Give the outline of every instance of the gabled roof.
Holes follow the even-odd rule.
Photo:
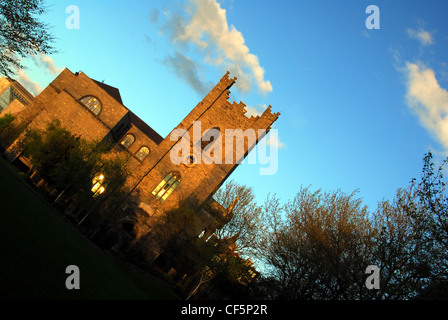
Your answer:
[[[130,122],[134,125],[151,139],[159,145],[164,139],[153,129],[135,114],[127,108],[129,111]],[[119,89],[93,79],[92,80],[103,89],[118,102],[123,105]]]
[[[159,144],[165,139],[161,136],[153,129],[135,114],[131,111],[128,108],[131,123],[134,125],[151,139],[158,144]]]
[[[92,80],[103,89],[111,96],[117,101],[121,104],[123,104],[119,90],[119,89],[116,88],[106,84],[102,82],[97,81],[93,79]]]

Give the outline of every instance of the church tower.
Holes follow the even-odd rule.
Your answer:
[[[149,169],[134,187],[132,192],[138,192],[142,207],[147,209],[149,216],[176,207],[183,201],[189,200],[201,205],[220,187],[241,162],[269,130],[278,117],[279,113],[272,114],[270,105],[261,116],[246,117],[245,103],[228,102],[231,87],[235,82],[237,78],[229,78],[228,71],[216,85],[160,144],[153,159]]]

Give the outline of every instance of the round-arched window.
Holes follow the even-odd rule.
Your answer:
[[[141,147],[137,152],[135,155],[140,161],[143,161],[149,153],[149,148],[145,147]]]
[[[131,134],[127,134],[123,140],[122,139],[121,144],[124,148],[128,149],[132,144],[135,140],[135,137]]]
[[[94,114],[97,116],[99,115],[102,109],[102,106],[99,100],[96,98],[92,96],[86,96],[80,100],[82,104]]]

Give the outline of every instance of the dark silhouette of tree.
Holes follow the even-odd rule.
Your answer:
[[[103,211],[112,208],[124,198],[124,189],[129,173],[127,166],[127,160],[109,153],[110,146],[96,141],[87,141],[61,127],[59,122],[56,120],[49,123],[45,130],[27,129],[23,143],[23,149],[26,156],[30,158],[32,168],[50,187],[59,191],[59,195],[56,200],[73,199],[72,210],[84,211],[79,224],[83,222],[92,212]],[[101,179],[95,180],[100,175]]]
[[[95,177],[90,182],[88,189],[83,189],[84,192],[80,192],[77,201],[77,207],[87,211],[83,218],[79,221],[78,225],[82,223],[93,212],[101,212],[101,215],[95,214],[96,220],[93,224],[97,226],[101,224],[107,217],[114,213],[117,207],[122,203],[126,196],[126,181],[130,174],[128,166],[128,159],[115,156],[105,155],[105,151],[109,148],[105,146],[97,145],[89,155],[92,158],[86,158],[93,163],[90,177]],[[104,177],[100,184],[100,188],[103,188],[100,194],[98,188],[92,197],[95,185],[93,183],[98,176]]]
[[[74,166],[76,162],[83,162],[81,151],[81,143],[80,138],[61,128],[58,121],[54,121],[49,123],[45,131],[32,129],[27,130],[23,145],[24,153],[30,158],[33,169],[38,172],[41,177],[53,188],[62,188],[68,184],[70,179],[79,173],[77,172]],[[83,176],[84,180],[89,180]]]
[[[22,124],[17,124],[12,121],[16,118],[12,115],[8,113],[1,118],[0,119],[0,147],[2,147],[6,149],[15,139],[17,139],[20,134],[24,129],[24,125]]]
[[[49,25],[39,20],[39,16],[43,15],[47,9],[44,5],[44,0],[0,0],[0,73],[7,76],[15,73],[14,69],[23,69],[24,67],[19,59],[32,55],[39,54],[49,54],[57,52],[52,45],[54,38],[48,30]]]
[[[15,118],[14,116],[8,113],[7,114],[0,118],[0,133],[4,131],[12,122]]]
[[[172,209],[165,212],[153,220],[153,225],[150,232],[139,242],[139,246],[143,248],[151,247],[152,249],[156,248],[156,254],[152,257],[148,257],[151,263],[155,261],[160,257],[164,257],[168,261],[168,265],[175,268],[178,272],[192,276],[207,265],[215,254],[215,250],[211,244],[206,242],[203,237],[198,237],[201,227],[201,222],[195,209],[182,205],[177,208]]]
[[[373,264],[377,265],[381,271],[381,286],[380,290],[376,292],[376,298],[381,299],[407,299],[415,296],[420,289],[424,286],[423,280],[428,277],[427,271],[428,267],[424,250],[424,245],[421,232],[416,228],[410,216],[406,214],[403,206],[408,206],[402,201],[409,193],[409,189],[399,189],[395,197],[392,201],[386,200],[379,203],[377,211],[373,215],[373,222],[376,233],[374,238],[375,244],[374,251],[375,251]]]
[[[446,181],[443,174],[446,169],[447,159],[443,160],[440,165],[436,168],[433,160],[432,152],[428,152],[423,159],[423,168],[420,181],[413,179],[409,188],[398,197],[398,207],[411,221],[414,233],[418,237],[419,255],[413,258],[416,260],[415,264],[413,277],[420,280],[414,293],[416,298],[448,298],[448,194],[446,188]]]

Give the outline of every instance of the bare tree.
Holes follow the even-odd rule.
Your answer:
[[[443,160],[439,166],[435,167],[432,154],[429,152],[424,156],[422,173],[420,181],[413,179],[410,186],[397,196],[397,207],[411,222],[413,234],[415,239],[414,244],[418,246],[418,250],[413,257],[413,272],[408,276],[419,282],[414,285],[415,289],[412,293],[417,298],[448,298],[448,193],[446,189],[446,181],[443,175],[448,159]]]
[[[423,258],[423,244],[421,232],[416,229],[411,218],[406,213],[403,206],[406,206],[403,201],[410,191],[406,189],[398,189],[396,197],[392,200],[385,200],[379,203],[377,211],[373,215],[373,221],[376,232],[374,239],[375,243],[374,252],[375,264],[381,269],[381,288],[377,293],[377,298],[382,299],[405,299],[414,297],[418,291],[422,287],[421,283],[423,272],[425,261]]]
[[[432,154],[425,155],[421,181],[413,180],[409,187],[398,189],[394,199],[380,201],[376,210],[370,214],[356,197],[356,192],[348,195],[339,191],[333,192],[312,191],[308,188],[301,188],[293,200],[281,207],[276,197],[269,198],[263,207],[269,232],[265,232],[264,246],[260,256],[266,264],[266,272],[258,283],[257,293],[271,299],[437,299],[448,297],[448,196],[443,175],[447,161],[443,161],[437,170],[432,161]],[[365,273],[367,265],[377,265],[380,271],[380,287],[377,291],[367,289],[365,283],[367,275]]]
[[[361,205],[361,200],[356,198],[354,193],[348,195],[339,191],[333,192],[312,191],[308,188],[301,188],[293,200],[288,202],[282,209],[274,196],[267,203],[266,212],[270,213],[270,231],[265,242],[264,260],[268,268],[268,281],[276,292],[271,293],[271,297],[281,299],[342,299],[365,298],[371,293],[365,287],[365,268],[371,264],[373,244],[371,240],[372,229],[368,217],[367,209]],[[273,210],[268,207],[273,205]],[[274,287],[271,280],[275,282]]]
[[[263,231],[264,225],[261,207],[255,202],[255,195],[252,188],[238,183],[232,179],[214,194],[214,198],[225,208],[230,208],[232,215],[231,220],[220,229],[215,232],[216,236],[221,239],[237,238],[237,246],[236,251],[249,256],[255,252],[259,246],[260,237]]]

